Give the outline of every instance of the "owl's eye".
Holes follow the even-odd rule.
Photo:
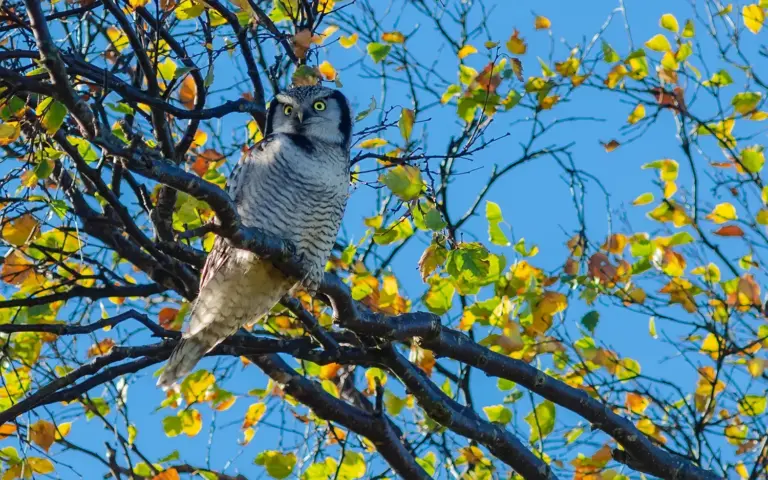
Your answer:
[[[314,102],[313,107],[316,111],[322,111],[326,109],[326,103],[323,101],[317,100],[319,101]]]
[[[287,116],[291,115],[292,111],[293,111],[293,107],[289,105],[286,105],[284,108],[284,114]]]

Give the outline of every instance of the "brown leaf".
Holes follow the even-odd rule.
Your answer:
[[[54,441],[56,430],[55,426],[50,422],[44,420],[40,420],[30,427],[30,435],[33,442],[35,443],[47,452]]]
[[[511,58],[511,64],[513,72],[518,80],[521,82],[524,82],[523,72],[523,68],[521,60],[517,58]]]
[[[733,237],[743,237],[744,233],[742,229],[736,225],[726,225],[713,232],[715,234],[720,236]]]
[[[493,71],[495,64],[492,62],[485,66],[481,72],[476,76],[475,82],[479,87],[481,89],[493,93],[501,82],[501,78],[499,74],[494,74]]]
[[[601,282],[608,283],[612,281],[616,277],[617,271],[616,267],[611,264],[607,256],[603,252],[598,252],[590,257],[588,267],[589,275],[600,280]]]
[[[295,35],[292,40],[293,44],[294,52],[297,58],[302,59],[306,58],[307,51],[310,47],[312,40],[312,32],[308,29],[302,29]]]
[[[0,280],[13,285],[21,285],[34,271],[33,265],[27,259],[20,251],[14,250],[11,254],[6,257],[0,271]]]
[[[620,144],[617,140],[613,139],[606,143],[600,142],[601,144],[604,148],[606,152],[611,152],[613,151],[620,146]]]
[[[108,354],[116,344],[111,338],[107,338],[91,346],[88,351],[88,357],[90,358]]]

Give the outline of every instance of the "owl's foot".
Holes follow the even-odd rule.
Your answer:
[[[306,256],[302,255],[300,263],[303,268],[302,269],[305,273],[300,282],[300,286],[312,296],[316,295],[319,288],[322,283],[324,276],[324,271],[322,267],[318,267],[317,263],[306,258]]]

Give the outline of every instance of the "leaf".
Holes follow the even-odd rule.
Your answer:
[[[354,33],[348,36],[339,36],[339,42],[342,47],[346,49],[350,48],[356,44],[359,37],[358,33]]]
[[[672,32],[677,33],[679,30],[679,24],[675,16],[668,13],[661,16],[660,21],[660,26]]]
[[[644,104],[638,104],[633,110],[628,117],[627,122],[630,124],[635,124],[640,120],[645,117],[646,112]]]
[[[368,139],[360,143],[359,147],[363,149],[372,149],[379,148],[387,144],[387,141],[381,138],[371,138],[373,139]]]
[[[710,214],[705,217],[709,219],[715,223],[720,224],[725,223],[732,220],[738,219],[735,207],[731,204],[726,202],[717,205]]]
[[[41,419],[32,425],[30,427],[30,436],[32,441],[39,446],[46,452],[48,452],[55,439],[56,429],[53,423]]]
[[[21,128],[19,122],[7,122],[5,123],[0,123],[0,146],[4,146],[10,144],[18,139],[21,133]]]
[[[196,0],[181,0],[175,8],[174,12],[178,20],[190,20],[199,17],[205,10],[203,2]]]
[[[0,235],[3,239],[12,245],[18,247],[25,245],[29,241],[38,236],[39,232],[39,223],[33,215],[27,213],[18,218],[3,225]]]
[[[553,431],[555,424],[556,412],[554,404],[550,400],[546,400],[541,403],[531,412],[525,417],[525,421],[530,425],[530,443],[534,443],[546,437]]]
[[[208,389],[215,384],[215,377],[208,371],[203,369],[186,376],[186,377],[182,382],[180,389],[186,403],[191,404],[205,401],[207,396]]]
[[[35,112],[38,117],[42,117],[41,123],[45,129],[47,134],[52,135],[56,133],[63,123],[67,114],[67,110],[65,106],[51,97],[47,97],[37,105]]]
[[[508,408],[503,405],[497,405],[491,406],[483,407],[483,410],[490,422],[505,425],[509,423],[512,419],[512,412]]]
[[[593,310],[584,315],[581,320],[581,324],[588,330],[593,333],[598,323],[600,316],[598,312]]]
[[[517,55],[521,55],[525,54],[527,50],[527,46],[525,42],[519,35],[519,31],[515,28],[510,38],[506,43],[506,47],[512,54]]]
[[[671,46],[667,38],[662,34],[657,34],[646,42],[645,46],[650,49],[657,52],[666,52],[671,51]]]
[[[418,265],[422,280],[426,282],[427,279],[436,269],[444,264],[447,258],[447,250],[443,246],[433,242],[422,254],[419,260]]]
[[[243,429],[249,428],[257,424],[266,412],[267,408],[265,403],[259,402],[260,403],[255,403],[249,406],[245,416],[244,422],[242,426]]]
[[[392,48],[391,45],[385,45],[380,43],[374,42],[370,42],[366,48],[369,55],[375,63],[379,63],[386,58]]]
[[[434,277],[429,279],[430,288],[425,294],[422,299],[429,310],[433,313],[439,315],[445,314],[452,307],[452,300],[455,293],[455,288],[452,282],[445,278]]]
[[[748,5],[745,5],[742,10],[743,21],[746,28],[754,34],[757,34],[762,29],[765,19],[765,12],[761,6],[757,4],[752,4]]]
[[[619,380],[623,381],[631,379],[637,377],[641,372],[641,367],[639,363],[633,359],[629,358],[623,358],[617,366],[616,371],[616,375]]]
[[[106,29],[106,33],[112,44],[118,52],[122,52],[124,49],[130,45],[130,43],[128,38],[123,31],[116,27],[111,26]]]
[[[738,409],[740,414],[746,416],[755,417],[760,415],[766,411],[768,399],[765,395],[746,395],[738,402]]]
[[[715,234],[720,236],[729,237],[743,237],[744,233],[742,229],[736,225],[726,225],[713,232]]]
[[[376,109],[377,104],[375,98],[376,97],[371,97],[371,101],[367,109],[362,111],[356,115],[355,119],[356,123],[362,120],[367,117],[370,113]]]
[[[743,115],[751,114],[756,108],[761,98],[761,93],[757,92],[739,92],[732,98],[731,103],[734,108],[734,110]]]
[[[607,63],[614,63],[620,60],[620,58],[618,54],[608,43],[603,40],[602,42],[602,46],[603,60]]]
[[[323,61],[318,67],[318,69],[325,79],[329,81],[333,81],[337,79],[337,72],[335,68],[327,61]]]
[[[152,480],[179,480],[180,478],[178,471],[174,468],[169,468],[152,477]]]
[[[181,421],[181,428],[186,435],[192,437],[197,435],[202,428],[202,417],[198,410],[189,408],[191,409],[183,410],[179,416]]]
[[[409,201],[419,197],[423,187],[423,183],[420,168],[408,165],[398,165],[389,169],[387,173],[381,176],[379,180],[386,185],[399,198],[404,201]]]
[[[620,144],[617,140],[613,139],[606,143],[601,142],[601,145],[604,147],[605,151],[609,153],[617,149],[620,145]]]
[[[353,480],[361,478],[366,474],[366,465],[364,457],[361,453],[347,450],[345,453],[339,471],[338,477],[341,479],[346,479]]]
[[[500,223],[504,222],[501,210],[498,204],[488,201],[486,204],[486,218],[488,222],[488,226],[489,238],[491,242],[496,245],[507,246],[511,244],[500,227]]]
[[[636,206],[640,206],[649,204],[654,201],[654,196],[652,193],[648,192],[644,193],[637,197],[633,200],[632,204]]]
[[[256,464],[265,467],[269,476],[277,479],[281,479],[289,477],[293,471],[296,463],[296,455],[293,453],[284,454],[274,450],[272,451],[266,451],[259,453],[254,462]]]
[[[194,107],[197,96],[197,87],[196,83],[191,75],[187,75],[182,82],[178,92],[179,100],[187,109],[192,110]]]
[[[384,42],[396,44],[401,44],[405,42],[405,36],[401,32],[397,31],[393,31],[389,32],[384,32],[381,37]]]
[[[53,472],[55,469],[53,463],[49,459],[36,457],[31,457],[26,460],[27,464],[32,471],[32,472],[37,473],[43,475]]]
[[[752,146],[744,149],[740,152],[741,156],[741,160],[740,162],[744,169],[752,173],[759,173],[762,169],[765,163],[765,158],[763,148],[762,146]]]
[[[374,367],[366,370],[365,375],[367,383],[367,394],[373,394],[376,392],[377,384],[378,379],[379,384],[383,386],[387,383],[387,374],[382,370],[378,368]]]
[[[179,309],[168,307],[163,307],[158,314],[158,322],[160,326],[168,330],[180,331],[183,321],[183,315],[180,323],[178,320]]]
[[[402,138],[409,143],[412,132],[415,119],[415,114],[413,110],[405,108],[402,108],[400,117],[398,123],[399,128]]]
[[[601,248],[615,255],[621,255],[626,247],[628,243],[628,239],[626,235],[620,234],[612,234],[606,241]]]
[[[10,423],[6,423],[1,425],[0,426],[0,440],[2,440],[14,434],[17,430],[17,429],[16,425]]]
[[[684,27],[683,31],[681,35],[684,38],[693,38],[695,35],[695,27],[693,21],[690,19],[688,19]]]
[[[534,21],[534,26],[536,30],[542,30],[549,29],[551,26],[551,22],[547,17],[541,16],[536,16],[535,20]]]
[[[457,96],[461,93],[461,86],[454,84],[452,84],[447,87],[446,91],[442,94],[441,99],[441,103],[444,104],[448,103],[451,99]]]
[[[110,338],[107,338],[93,345],[89,348],[87,353],[89,358],[105,355],[110,353],[115,344],[114,340]]]
[[[457,54],[459,59],[463,59],[470,55],[471,55],[478,52],[478,51],[474,46],[467,44],[460,48],[460,49]]]

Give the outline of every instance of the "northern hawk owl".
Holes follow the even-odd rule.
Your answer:
[[[218,236],[202,270],[199,294],[193,305],[188,329],[171,355],[157,385],[167,388],[189,373],[205,354],[245,325],[254,323],[269,312],[287,293],[301,285],[313,294],[322,280],[325,266],[338,232],[349,193],[349,155],[352,121],[349,104],[341,92],[320,86],[300,86],[277,94],[268,108],[264,139],[242,158],[229,179],[228,192],[235,202],[243,225],[260,228],[271,234],[293,242],[305,261],[306,277],[301,281],[285,276],[267,260],[245,250],[235,248],[224,238]]]

